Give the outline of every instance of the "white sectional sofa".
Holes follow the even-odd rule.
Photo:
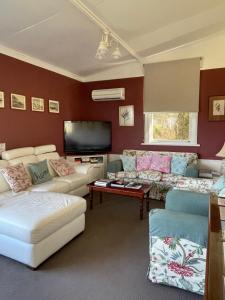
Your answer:
[[[91,165],[74,165],[76,173],[66,176],[58,177],[48,162],[49,171],[52,176],[51,180],[47,182],[29,187],[26,191],[15,193],[11,190],[8,184],[0,172],[0,254],[6,256],[23,263],[33,268],[35,268],[64,245],[85,229],[85,222],[86,200],[82,198],[88,191],[87,184],[94,180],[94,170]],[[25,167],[30,163],[35,163],[47,159],[58,159],[59,156],[54,145],[47,145],[38,147],[27,147],[9,150],[2,153],[2,160],[0,160],[0,169],[11,165],[15,165],[22,162]]]

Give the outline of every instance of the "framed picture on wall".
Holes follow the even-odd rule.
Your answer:
[[[0,108],[4,108],[4,92],[2,91],[0,91]]]
[[[134,126],[134,106],[132,105],[129,105],[125,106],[119,106],[119,126]]]
[[[221,121],[225,120],[225,96],[215,96],[209,98],[209,121]]]
[[[49,112],[52,113],[59,113],[59,101],[51,100],[49,100]]]
[[[32,111],[43,112],[44,112],[44,99],[40,98],[32,97],[31,99],[32,107]]]
[[[26,110],[26,97],[22,95],[16,94],[11,94],[11,108],[13,109],[22,110]]]

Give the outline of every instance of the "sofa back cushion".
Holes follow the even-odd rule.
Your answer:
[[[123,155],[130,156],[141,156],[154,154],[154,153],[162,155],[171,156],[173,157],[174,155],[184,157],[186,157],[188,161],[188,165],[194,163],[192,164],[197,164],[198,159],[198,155],[197,153],[185,152],[178,152],[154,151],[136,150],[125,149],[123,152]]]
[[[171,166],[171,173],[177,175],[183,175],[183,177],[185,173],[187,168],[188,160],[186,157],[178,156],[179,155],[175,155],[172,157]]]
[[[43,183],[48,181],[52,179],[51,175],[50,175],[47,163],[47,160],[44,160],[33,164],[29,164],[27,167],[32,179],[32,182],[34,185]]]
[[[13,166],[9,166],[5,168],[0,169],[0,171],[11,188],[13,192],[19,192],[25,190],[32,185],[31,180],[26,171],[22,162],[18,164]]]
[[[171,156],[161,155],[154,153],[153,155],[152,153],[151,166],[150,168],[153,170],[165,173],[170,173],[171,165],[171,161],[172,157]]]
[[[144,156],[137,156],[137,167],[136,165],[137,171],[145,171],[150,170],[152,155],[146,155]]]
[[[32,147],[24,147],[22,148],[18,148],[5,151],[3,151],[1,155],[3,160],[11,160],[16,158],[21,157],[27,156],[34,155],[34,148]]]
[[[136,157],[131,156],[121,155],[120,157],[122,161],[124,171],[127,172],[132,171],[136,171]]]

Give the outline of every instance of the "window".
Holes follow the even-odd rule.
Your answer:
[[[145,113],[145,144],[173,145],[188,146],[197,146],[197,133],[198,113],[178,112],[154,112],[152,113]]]

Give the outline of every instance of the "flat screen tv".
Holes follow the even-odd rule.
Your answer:
[[[84,154],[105,153],[111,151],[111,122],[105,121],[64,121],[64,152],[68,154]]]

